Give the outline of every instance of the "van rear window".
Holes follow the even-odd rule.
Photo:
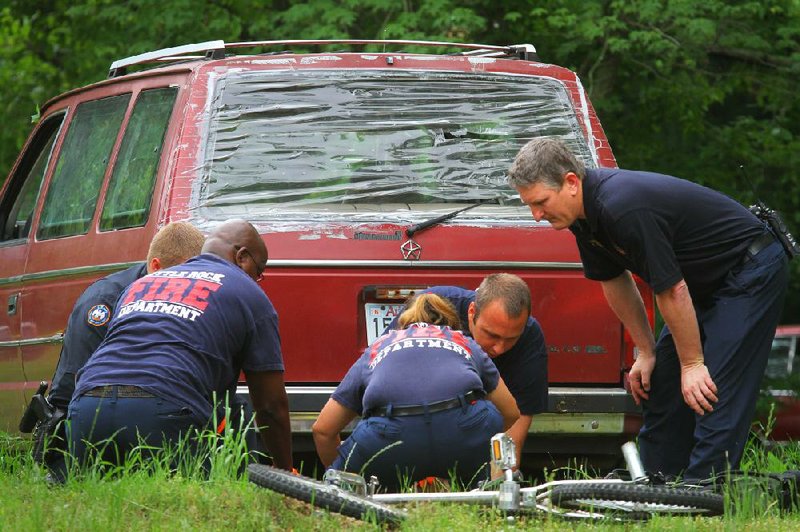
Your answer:
[[[240,216],[252,220],[306,221],[310,220],[411,221],[426,219],[433,214],[496,197],[500,198],[497,206],[474,209],[458,219],[463,221],[471,216],[530,220],[530,214],[506,183],[507,170],[520,147],[531,138],[544,135],[562,137],[590,168],[595,166],[565,87],[554,79],[537,77],[431,72],[301,70],[297,71],[230,73],[218,79],[214,86],[201,176],[195,196],[201,217],[212,220]]]

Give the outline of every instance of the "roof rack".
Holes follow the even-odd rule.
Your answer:
[[[345,44],[364,45],[405,45],[460,48],[465,50],[462,55],[486,57],[501,57],[531,60],[538,60],[534,46],[530,44],[504,46],[437,41],[336,39],[338,40],[293,40],[259,41],[226,43],[222,40],[218,40],[161,49],[133,56],[115,61],[111,64],[108,77],[112,78],[124,75],[130,66],[160,62],[174,62],[192,59],[222,59],[226,50],[250,47]],[[186,55],[201,53],[204,55]]]

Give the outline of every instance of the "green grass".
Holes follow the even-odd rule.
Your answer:
[[[83,469],[74,468],[72,476],[64,486],[52,486],[45,481],[43,470],[31,460],[29,440],[0,434],[0,521],[2,530],[196,530],[307,530],[378,529],[375,525],[324,512],[249,483],[242,473],[243,459],[241,441],[230,432],[208,449],[204,458],[175,463],[181,447],[149,456],[145,449],[125,467],[115,468],[96,462]],[[765,496],[756,482],[739,484],[728,492],[727,516],[714,518],[656,517],[644,523],[620,523],[575,521],[539,514],[509,519],[496,509],[464,505],[428,503],[408,506],[409,518],[401,525],[400,530],[428,531],[433,530],[673,530],[679,532],[729,530],[800,530],[800,513],[781,513],[772,499]],[[748,445],[741,468],[751,472],[780,471],[800,468],[800,445],[765,448],[754,439]],[[588,473],[576,468],[573,478],[582,478]]]
[[[228,433],[210,455],[194,460],[174,461],[182,446],[149,456],[145,449],[134,453],[131,461],[124,467],[111,467],[97,460],[86,468],[72,467],[70,479],[63,485],[52,485],[45,480],[45,471],[31,460],[29,441],[6,435],[0,436],[0,521],[2,530],[171,530],[336,530],[346,528],[369,528],[369,524],[316,511],[309,506],[251,484],[241,475],[243,459],[240,439]]]

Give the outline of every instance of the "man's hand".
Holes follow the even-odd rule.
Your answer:
[[[639,353],[629,373],[629,384],[634,401],[638,405],[649,397],[651,375],[655,366],[655,348],[656,344],[642,297],[630,272],[626,271],[616,278],[602,282],[603,291],[608,302],[612,309],[629,333]]]
[[[641,401],[649,399],[650,384],[651,376],[655,366],[656,360],[655,356],[651,353],[644,353],[640,351],[629,373],[629,383],[634,401],[639,406]]]
[[[291,471],[292,467],[292,443],[288,401],[282,371],[246,371],[245,374],[260,436],[272,458],[274,466]]]
[[[690,366],[681,366],[681,387],[683,396],[686,403],[693,411],[699,415],[703,415],[706,411],[710,413],[713,409],[712,403],[716,403],[718,399],[716,395],[718,389],[710,376],[708,369],[701,361]]]

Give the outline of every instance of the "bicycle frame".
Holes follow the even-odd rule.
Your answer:
[[[617,479],[568,480],[551,481],[540,485],[522,488],[513,477],[513,468],[516,464],[516,456],[514,442],[508,435],[499,432],[491,440],[492,463],[498,468],[502,470],[504,478],[499,490],[491,491],[450,492],[438,493],[397,493],[375,494],[370,497],[374,500],[386,504],[400,504],[418,502],[441,502],[497,505],[499,509],[511,512],[537,510],[560,515],[566,517],[602,517],[602,514],[583,511],[566,511],[551,504],[550,495],[554,487],[571,485],[612,484],[632,484],[646,482],[646,476],[635,444],[631,441],[623,445],[623,453],[627,468],[634,480],[628,481]]]
[[[590,480],[569,480],[553,481],[531,487],[519,488],[520,498],[514,507],[503,507],[502,490],[488,491],[454,492],[436,493],[398,493],[376,494],[371,497],[374,501],[386,504],[400,504],[424,502],[441,502],[478,504],[491,506],[496,505],[502,510],[513,512],[537,510],[566,517],[604,517],[600,513],[581,511],[566,511],[551,504],[550,497],[553,488],[557,486],[576,485],[582,486],[592,484],[605,485],[614,483],[623,484],[632,484],[632,481],[600,479]]]
[[[722,495],[700,489],[687,489],[651,484],[642,466],[634,443],[630,442],[623,445],[623,452],[632,480],[612,479],[568,480],[551,481],[540,485],[522,488],[513,473],[516,455],[513,443],[506,434],[496,434],[491,441],[492,464],[504,472],[498,490],[434,493],[398,493],[376,494],[377,480],[373,476],[368,483],[358,474],[328,470],[322,482],[261,464],[250,464],[247,469],[250,480],[259,485],[327,510],[362,519],[370,515],[378,522],[400,523],[407,516],[406,511],[390,505],[423,502],[441,502],[491,505],[508,514],[543,512],[569,518],[610,518],[614,520],[645,519],[655,513],[719,515],[724,514],[724,500]]]

